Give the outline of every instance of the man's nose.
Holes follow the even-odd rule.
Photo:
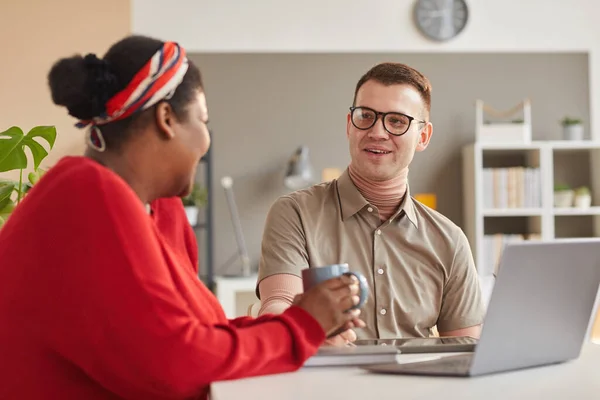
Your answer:
[[[380,115],[379,117],[372,128],[370,129],[369,133],[369,137],[373,138],[374,139],[388,139],[389,137],[389,133],[385,130],[384,125],[383,119]]]

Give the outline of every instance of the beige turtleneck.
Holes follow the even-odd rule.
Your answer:
[[[374,181],[363,176],[360,173],[351,163],[348,169],[349,175],[355,185],[359,191],[368,202],[376,207],[379,211],[380,219],[384,221],[388,220],[398,208],[401,203],[406,192],[407,184],[408,168],[406,168],[397,176],[391,179],[384,181]]]

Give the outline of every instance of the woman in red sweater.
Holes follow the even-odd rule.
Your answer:
[[[33,188],[0,231],[0,399],[173,399],[206,398],[210,382],[297,370],[333,332],[362,324],[357,311],[344,312],[358,302],[356,280],[346,277],[329,280],[305,293],[282,315],[227,320],[217,300],[196,276],[197,254],[193,231],[186,222],[180,197],[190,192],[197,164],[209,147],[207,106],[198,69],[186,59],[185,51],[176,44],[133,35],[113,45],[102,60],[91,54],[61,59],[52,67],[48,78],[53,100],[80,121],[77,126],[88,129],[86,156],[62,158]]]

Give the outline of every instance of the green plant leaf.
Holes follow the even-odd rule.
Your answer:
[[[38,126],[31,129],[27,135],[28,138],[32,139],[36,137],[41,137],[45,139],[48,143],[51,149],[54,146],[57,134],[55,126]]]
[[[52,149],[55,143],[57,133],[56,132],[56,128],[53,126],[38,126],[31,129],[28,133],[25,138],[25,143],[29,146],[31,151],[34,158],[34,169],[38,169],[41,162],[49,153],[38,143],[33,138],[40,137],[46,140],[49,145],[50,149]]]
[[[11,197],[7,197],[2,200],[0,200],[0,210],[2,210],[8,203],[12,201],[10,198]]]
[[[46,172],[46,170],[42,169],[37,169],[34,171],[29,173],[28,176],[28,180],[30,184],[31,185],[32,185],[36,184],[39,180]]]
[[[199,184],[195,184],[192,189],[190,194],[182,198],[184,206],[193,206],[201,208],[201,207],[205,206],[208,200],[208,193],[207,189]]]
[[[27,168],[27,158],[22,146],[20,146],[24,136],[23,131],[17,127],[10,127],[7,131],[0,133],[0,172],[17,169]]]
[[[8,204],[13,202],[11,198],[9,197],[7,197],[1,200],[0,201],[0,210],[3,210]]]
[[[35,141],[31,139],[32,140],[28,140],[27,137],[24,142],[28,145],[32,153],[34,161],[34,167],[36,170],[39,166],[41,162],[48,154],[48,153],[44,148],[44,147],[39,144]]]
[[[4,224],[12,212],[15,206],[13,201],[9,198],[0,203],[0,228]]]
[[[10,199],[10,197],[12,193],[15,188],[15,186],[14,182],[10,181],[0,181],[0,209],[2,209],[2,205],[4,200],[6,199]]]
[[[27,167],[27,157],[25,151],[25,146],[29,147],[34,159],[34,168],[37,169],[48,153],[34,138],[44,138],[52,150],[56,137],[56,128],[53,126],[40,126],[32,128],[26,136],[20,128],[13,126],[4,132],[0,133],[0,172],[18,169],[23,169]]]

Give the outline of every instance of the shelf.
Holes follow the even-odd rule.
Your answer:
[[[483,217],[505,217],[526,216],[540,216],[544,213],[542,208],[508,208],[504,209],[483,209]],[[593,206],[586,208],[569,207],[561,208],[553,208],[553,215],[557,216],[600,215],[600,206]]]
[[[600,206],[594,206],[586,208],[569,207],[559,208],[554,208],[553,212],[555,216],[577,216],[582,215],[580,216],[591,215],[600,215]]]
[[[571,141],[565,140],[563,141],[550,141],[546,142],[555,150],[583,150],[596,149],[600,149],[600,142],[587,140],[579,141]]]
[[[520,150],[539,150],[542,146],[541,142],[533,142],[529,143],[477,143],[475,146],[482,150],[497,150],[501,151]]]
[[[521,234],[551,240],[559,238],[592,237],[600,236],[600,175],[597,171],[600,160],[600,141],[564,141],[534,141],[530,143],[498,144],[473,143],[463,148],[463,205],[464,229],[472,249],[476,264],[485,270],[490,263],[491,252],[488,235],[509,235]],[[554,207],[554,188],[561,183],[573,188],[587,186],[592,194],[592,206],[587,208],[572,207],[562,208]]]
[[[543,212],[543,208],[508,208],[504,209],[487,209],[483,210],[483,216],[488,217],[503,217],[526,216],[541,216]]]
[[[546,146],[556,150],[574,150],[581,149],[579,150],[592,149],[600,149],[600,141],[595,141],[585,140],[579,141],[558,140],[554,141],[533,141],[529,143],[478,143],[473,145],[482,150],[538,150]]]

